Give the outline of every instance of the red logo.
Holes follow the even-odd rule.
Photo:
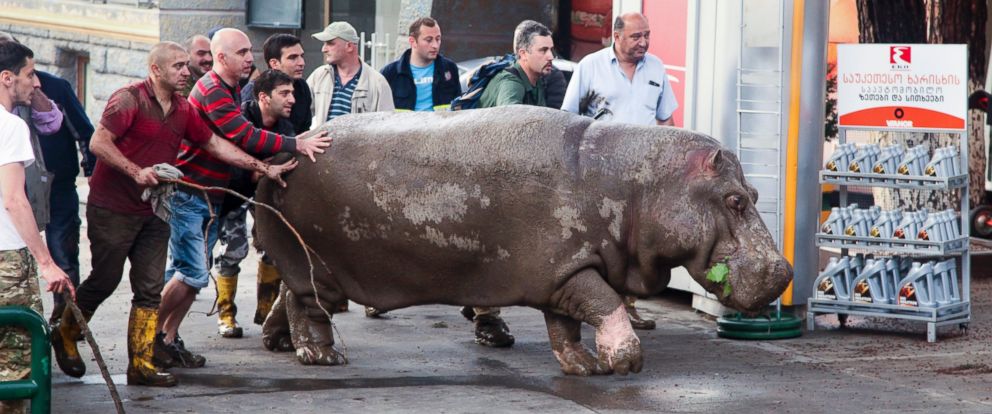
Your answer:
[[[907,65],[911,63],[911,46],[890,46],[890,64],[897,65]]]

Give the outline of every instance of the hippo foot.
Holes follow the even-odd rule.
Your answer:
[[[290,352],[295,351],[291,338],[288,334],[285,335],[271,336],[263,336],[263,346],[268,350],[274,352]]]
[[[321,365],[330,366],[347,364],[346,357],[331,346],[320,346],[308,344],[296,349],[296,354],[300,363],[304,365]]]
[[[475,317],[475,333],[476,337],[475,342],[480,345],[497,348],[504,347],[511,347],[515,341],[514,335],[510,334],[508,327],[504,321],[497,316],[487,315],[479,315]]]
[[[610,366],[599,360],[590,350],[580,343],[566,343],[561,352],[555,352],[555,355],[559,362],[563,373],[569,375],[575,375],[584,376],[610,374]]]
[[[613,373],[624,375],[630,372],[640,372],[643,362],[640,341],[634,333],[623,306],[621,306],[604,318],[601,324],[597,329],[596,339],[599,362],[609,366]]]

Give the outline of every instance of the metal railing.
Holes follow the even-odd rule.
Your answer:
[[[360,32],[360,44],[363,46],[359,48],[361,60],[367,63],[375,69],[379,70],[384,66],[394,60],[395,50],[395,39],[391,38],[389,32],[383,35],[376,33],[372,33],[368,35],[364,32]],[[368,54],[365,52],[368,48]]]
[[[26,307],[20,306],[0,307],[0,326],[19,326],[28,330],[31,338],[31,370],[29,379],[0,382],[0,400],[31,399],[31,410],[33,414],[49,413],[51,406],[51,356],[50,333],[49,325],[38,313]]]

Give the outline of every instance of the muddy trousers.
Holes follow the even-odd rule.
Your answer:
[[[89,276],[77,289],[77,304],[80,309],[92,313],[116,290],[122,278],[125,261],[129,261],[131,266],[129,277],[133,294],[132,305],[144,308],[157,308],[160,302],[164,281],[163,276],[166,264],[170,231],[169,225],[155,216],[130,215],[117,213],[110,210],[91,205],[87,209],[87,234],[90,241],[92,260],[92,271]]]
[[[37,276],[37,266],[26,248],[16,250],[0,251],[0,306],[24,306],[32,309],[40,315],[43,310]],[[0,381],[10,381],[24,379],[30,376],[31,342],[27,329],[11,327],[0,327]],[[0,401],[0,412],[8,413],[26,412],[27,400]]]
[[[148,216],[121,214],[89,204],[87,208],[87,234],[91,244],[92,270],[90,276],[77,288],[76,303],[88,321],[102,303],[116,290],[123,276],[123,268],[126,261],[130,261],[131,267],[129,276],[133,295],[132,307],[156,309],[159,305],[164,284],[163,275],[167,256],[170,226],[156,216]],[[85,374],[85,365],[79,354],[76,341],[80,328],[69,309],[65,308],[59,322],[53,327],[52,340],[54,357],[60,368],[68,375],[78,378]]]

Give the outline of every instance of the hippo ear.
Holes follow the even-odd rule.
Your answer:
[[[725,157],[718,148],[711,148],[707,149],[699,149],[690,151],[688,155],[688,164],[690,171],[690,175],[700,175],[710,177],[714,177],[718,175],[725,161]]]
[[[721,149],[714,149],[708,158],[706,164],[706,169],[710,172],[715,175],[720,171],[722,165],[725,161]]]

